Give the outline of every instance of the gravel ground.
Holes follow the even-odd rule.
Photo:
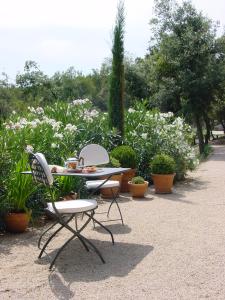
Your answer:
[[[0,299],[166,299],[225,299],[225,185],[225,146],[214,146],[214,154],[205,162],[201,164],[197,171],[189,175],[188,179],[183,183],[176,184],[173,195],[155,195],[151,186],[147,198],[139,200],[133,200],[127,195],[121,197],[121,205],[126,225],[122,226],[118,222],[108,226],[114,234],[116,243],[113,247],[110,241],[109,235],[99,229],[93,230],[91,224],[84,232],[85,236],[89,238],[98,246],[106,260],[106,264],[102,264],[94,252],[86,253],[79,242],[75,240],[71,242],[57,262],[55,270],[49,272],[49,256],[45,255],[41,260],[37,260],[38,253],[37,242],[40,229],[31,229],[25,234],[0,236]],[[47,250],[50,258],[54,256],[55,251],[70,234],[64,230],[53,242]],[[107,207],[109,203],[103,203],[99,209],[101,210]]]

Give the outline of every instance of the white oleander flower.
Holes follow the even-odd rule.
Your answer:
[[[44,114],[44,109],[41,107],[37,107],[36,109],[36,113],[39,114]]]
[[[27,125],[28,123],[27,119],[25,118],[21,118],[19,121],[20,124],[23,125]]]
[[[11,129],[20,129],[24,128],[24,125],[18,122],[10,125]]]
[[[96,110],[94,109],[89,112],[90,117],[97,117],[99,114],[100,113]]]
[[[65,128],[64,130],[73,133],[71,132],[75,132],[77,129],[77,127],[76,126],[69,123],[68,123]]]
[[[59,133],[55,133],[54,136],[54,137],[59,139],[62,140],[63,138],[63,134]]]
[[[58,131],[59,130],[62,123],[63,122],[58,121],[60,122],[53,122],[51,123],[53,130]]]
[[[128,111],[130,113],[134,113],[136,111],[132,108],[129,108]]]
[[[32,128],[36,128],[38,124],[34,121],[30,121],[32,122],[29,122],[30,127]]]
[[[141,136],[143,139],[147,139],[147,133],[142,133]]]
[[[35,150],[34,149],[32,145],[27,145],[25,149],[25,152],[27,153],[31,153]]]
[[[76,99],[72,101],[72,104],[75,105],[83,105],[87,103],[88,103],[92,102],[87,98],[85,99]]]
[[[58,148],[58,145],[54,143],[52,143],[51,146],[51,148],[56,149],[54,148]]]
[[[37,125],[42,123],[42,121],[38,119],[34,119],[33,122],[35,122]]]

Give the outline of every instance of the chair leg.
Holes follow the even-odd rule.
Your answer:
[[[60,248],[56,254],[56,255],[52,261],[50,265],[49,270],[51,270],[53,266],[55,263],[55,262],[57,259],[59,255],[69,242],[74,238],[75,238],[75,235],[73,235],[68,241],[67,239],[67,243],[66,241],[61,248]]]
[[[107,217],[109,217],[109,215],[113,202],[114,204],[114,199],[113,199],[110,204],[107,214]]]
[[[83,238],[85,242],[89,244],[100,258],[103,263],[105,263],[105,261],[101,253],[95,245],[89,240],[83,236],[82,235],[82,240]]]
[[[43,253],[44,253],[45,250],[48,245],[53,238],[58,232],[62,230],[64,226],[60,226],[60,228],[59,228],[51,235],[42,248],[40,253],[38,257],[39,258],[41,258]]]
[[[74,219],[75,217],[75,226],[77,232],[78,228],[77,216],[75,215]],[[82,218],[83,220],[83,217]]]
[[[92,218],[88,213],[84,213],[88,216],[91,217],[94,224],[95,224],[95,222],[104,229],[111,235],[112,243],[112,244],[116,243],[114,241],[114,238],[112,232],[106,227],[92,216]]]
[[[38,243],[38,248],[41,249],[40,247],[42,238],[46,233],[56,225],[59,223],[57,222],[56,222],[53,224],[47,229],[43,232],[39,238]]]
[[[68,224],[71,219],[75,216],[77,215],[75,213],[75,215],[73,214],[69,220],[65,223],[63,219],[59,216],[58,215],[59,219],[59,222],[62,226],[66,228],[70,231],[76,236],[78,237],[78,238],[81,242],[86,250],[87,251],[89,251],[89,249],[84,240],[87,240],[84,237],[80,238],[80,232],[88,225],[91,220],[93,215],[94,215],[94,211],[93,210],[89,218],[83,225],[80,229],[76,231],[71,228]]]
[[[45,243],[41,250],[40,254],[39,254],[38,258],[41,258],[43,253],[44,253],[45,250],[48,245],[53,238],[54,236],[64,228],[64,225],[61,225],[49,238]],[[46,230],[47,231],[43,233],[41,237],[50,229],[54,227],[57,224],[61,224],[58,222],[52,225],[55,225],[53,226],[52,226]],[[67,220],[67,224],[68,223],[72,220],[73,216],[72,216]]]
[[[109,215],[111,208],[114,202],[115,203],[116,203],[120,216],[121,222],[122,220],[122,225],[124,225],[124,223],[122,215],[121,210],[117,201],[117,198],[119,194],[119,193],[118,191],[115,195],[112,188],[111,190],[113,197],[113,199],[110,204],[107,214],[107,217],[109,217]]]
[[[115,202],[119,211],[122,223],[123,226],[124,224],[124,223],[121,211],[118,203],[116,199],[115,198]]]
[[[89,240],[80,234],[80,233],[87,225],[91,220],[93,217],[94,213],[92,211],[91,215],[86,214],[90,217],[89,218],[83,226],[77,231],[78,232],[74,231],[67,223],[63,226],[73,233],[73,236],[66,241],[61,247],[58,251],[55,257],[51,263],[49,269],[51,270],[56,260],[60,254],[69,242],[73,240],[76,237],[81,241],[83,245],[88,246],[85,244],[89,244],[99,257],[104,264],[105,262],[105,261],[101,253],[95,245]]]
[[[51,270],[56,261],[60,254],[70,241],[71,241],[76,237],[78,237],[81,241],[82,239],[84,243],[88,243],[93,249],[99,257],[103,264],[104,262],[105,264],[105,261],[103,257],[100,252],[94,244],[87,239],[82,236],[79,234],[74,234],[70,239],[66,241],[63,245],[58,251],[56,255],[50,265],[49,270]]]

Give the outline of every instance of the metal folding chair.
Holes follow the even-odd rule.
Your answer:
[[[79,160],[83,161],[83,166],[102,165],[108,164],[110,161],[109,156],[107,150],[103,147],[97,144],[88,144],[81,150],[79,156]],[[121,220],[122,224],[124,224],[122,213],[119,204],[117,200],[119,193],[120,184],[118,181],[114,180],[110,180],[111,176],[107,178],[102,180],[92,180],[86,181],[86,188],[91,191],[91,192],[90,196],[94,196],[92,195],[101,188],[110,188],[112,193],[113,197],[107,212],[107,217],[109,217],[109,215],[112,205],[115,203],[118,209],[120,215],[120,219],[113,220],[109,220],[107,221],[112,221]],[[116,188],[114,187],[118,188],[118,192],[114,194],[113,188]]]
[[[50,265],[49,269],[51,270],[57,259],[66,246],[75,238],[78,238],[81,243],[86,251],[90,251],[89,247],[93,249],[99,257],[103,263],[106,263],[101,253],[95,245],[91,241],[84,237],[81,233],[91,221],[95,222],[102,227],[111,235],[112,242],[114,245],[114,239],[111,231],[94,218],[95,210],[98,206],[96,200],[92,199],[73,200],[67,201],[54,201],[54,194],[53,185],[54,181],[50,169],[44,156],[42,153],[38,153],[34,154],[30,153],[29,158],[32,174],[34,179],[36,183],[43,184],[49,188],[49,192],[51,196],[51,202],[46,203],[46,211],[55,219],[55,223],[52,224],[48,229],[44,231],[40,237],[38,242],[38,246],[41,250],[38,258],[41,258],[46,248],[52,239],[64,228],[70,231],[72,235],[58,250],[55,256]],[[79,212],[87,216],[87,219],[80,229],[76,229],[72,228],[69,223]],[[57,224],[61,226],[56,230],[54,231],[44,244],[42,247],[41,243],[43,236]]]

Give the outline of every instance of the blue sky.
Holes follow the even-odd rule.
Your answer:
[[[26,60],[35,60],[46,74],[51,75],[55,72],[65,70],[72,66],[77,70],[87,74],[93,69],[99,69],[104,59],[111,56],[111,44],[112,30],[115,20],[117,4],[117,0],[41,0],[37,1],[31,0],[0,0],[1,9],[0,12],[0,34],[1,38],[0,51],[0,72],[6,72],[13,81],[16,74],[23,71],[24,64]],[[150,37],[150,30],[149,21],[152,15],[153,0],[125,0],[126,20],[125,51],[134,57],[145,55]],[[225,24],[225,0],[193,0],[192,2],[196,8],[212,19],[220,21],[222,28]]]

